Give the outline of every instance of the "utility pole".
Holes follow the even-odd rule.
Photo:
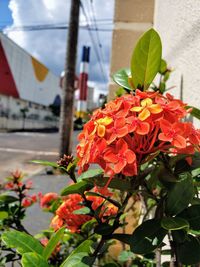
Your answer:
[[[64,154],[69,155],[72,153],[72,145],[73,123],[73,116],[74,110],[73,106],[74,98],[74,83],[75,77],[76,61],[77,43],[78,39],[79,19],[80,0],[71,0],[70,20],[69,23],[68,36],[66,54],[65,70],[64,81],[63,94],[61,107],[60,122],[60,147],[59,154],[61,158]]]

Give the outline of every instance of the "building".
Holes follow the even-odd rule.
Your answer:
[[[150,28],[153,27],[157,30],[161,38],[163,46],[163,57],[168,63],[173,70],[171,77],[168,83],[169,87],[176,86],[170,92],[181,99],[185,102],[198,108],[200,108],[199,86],[200,82],[199,70],[200,62],[200,29],[199,24],[200,4],[198,0],[164,0],[115,0],[114,29],[112,43],[112,51],[110,73],[111,75],[121,68],[129,67],[131,55],[134,47],[139,37]],[[114,97],[117,87],[112,80],[110,80],[109,87],[109,97],[110,99]]]
[[[6,36],[0,32],[0,128],[9,128],[12,124],[11,128],[19,128],[23,125],[26,128],[38,128],[51,127],[55,122],[54,117],[49,106],[60,104],[61,94],[61,89],[59,86],[59,77],[55,76],[50,70],[35,58],[21,48]],[[26,118],[26,125],[24,125],[24,118]]]

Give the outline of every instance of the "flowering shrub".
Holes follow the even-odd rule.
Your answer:
[[[74,195],[69,195],[64,201],[58,208],[56,211],[56,215],[53,219],[51,225],[55,230],[57,230],[61,227],[66,224],[66,227],[72,232],[79,232],[82,225],[87,222],[94,218],[96,209],[99,209],[99,219],[101,219],[101,221],[105,221],[107,216],[108,217],[111,215],[115,215],[117,212],[117,207],[110,203],[109,205],[104,204],[104,200],[102,197],[96,196],[88,196],[85,200],[78,194],[72,194]],[[76,214],[75,212],[79,210],[83,207],[84,203],[84,202],[89,203],[91,209],[90,214]]]
[[[194,154],[194,152],[199,150],[200,131],[195,129],[192,123],[180,121],[187,115],[186,106],[182,101],[175,99],[169,93],[164,96],[157,92],[143,92],[137,89],[135,95],[125,95],[114,100],[106,104],[105,108],[96,111],[89,122],[85,124],[83,132],[79,136],[80,143],[77,148],[79,160],[78,164],[79,168],[79,173],[85,171],[89,168],[89,164],[94,163],[99,164],[106,173],[112,176],[115,174],[121,173],[127,176],[133,176],[138,174],[138,170],[141,165],[150,159],[148,158],[160,152],[164,152],[170,154]]]
[[[31,194],[29,193],[32,188],[32,181],[28,180],[27,182],[23,180],[24,176],[22,172],[17,170],[12,172],[10,177],[5,178],[7,181],[3,184],[1,190],[4,192],[0,196],[0,234],[1,234],[8,229],[16,229],[28,233],[24,227],[22,223],[26,213],[26,209],[38,201],[38,198],[36,194]],[[19,260],[20,256],[14,251],[10,249],[5,247],[5,245],[1,244],[1,252],[4,253],[0,258],[0,266],[4,266],[5,263],[10,261],[13,262]]]
[[[60,195],[49,193],[41,197],[40,203],[42,207],[54,214],[51,224],[51,230],[43,232],[48,236],[44,246],[36,239],[29,235],[16,231],[5,232],[2,236],[3,242],[12,248],[14,247],[22,257],[22,266],[38,265],[46,267],[51,266],[101,266],[161,266],[162,254],[169,252],[168,259],[162,266],[191,266],[200,262],[200,244],[199,240],[200,226],[200,211],[199,188],[200,166],[200,130],[196,129],[191,122],[187,122],[188,114],[200,119],[200,110],[189,106],[166,92],[166,82],[171,71],[162,57],[162,48],[160,38],[156,31],[150,29],[139,39],[132,56],[130,69],[123,69],[114,74],[114,81],[122,87],[121,92],[126,93],[106,104],[104,108],[95,111],[79,136],[79,143],[77,147],[77,159],[66,155],[56,163],[50,163],[39,161],[34,162],[57,168],[70,177],[73,182],[61,191]],[[117,259],[106,253],[113,240],[119,240],[122,244],[123,250]],[[130,211],[138,201],[139,218],[131,217]],[[100,165],[100,169],[88,169],[93,164]],[[153,81],[157,74],[160,78],[158,86]],[[73,235],[73,242],[69,246],[69,242]],[[134,218],[138,225],[133,225]],[[65,249],[61,250],[64,243]],[[76,172],[78,166],[78,177]],[[29,244],[28,248],[25,243]]]

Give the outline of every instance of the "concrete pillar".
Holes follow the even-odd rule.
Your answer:
[[[115,92],[118,87],[112,80],[112,76],[115,72],[121,68],[129,67],[130,63],[130,59],[132,54],[133,49],[139,37],[147,30],[152,27],[153,23],[154,11],[154,0],[115,0],[114,28],[113,32],[112,43],[112,50],[110,72],[109,93],[108,98],[109,100],[115,98]]]

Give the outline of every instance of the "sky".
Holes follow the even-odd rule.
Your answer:
[[[46,24],[59,25],[63,25],[67,24],[69,20],[70,4],[71,0],[0,0],[0,27],[4,33],[19,45],[43,63],[54,73],[58,76],[63,71],[65,62],[65,57],[67,34],[67,30],[55,30],[27,31],[16,31],[16,27],[31,25],[42,25]],[[109,65],[111,53],[112,31],[112,22],[114,10],[114,0],[81,0],[88,20],[86,22],[82,7],[80,10],[80,26],[87,26],[89,22],[91,28],[95,28],[95,18],[99,29],[110,29],[110,31],[98,31],[98,36],[95,30],[89,33],[86,27],[79,30],[79,34],[77,56],[77,74],[79,71],[79,67],[83,44],[91,47],[90,63],[89,68],[89,80],[93,82],[98,92],[106,92],[107,90],[109,77]]]

